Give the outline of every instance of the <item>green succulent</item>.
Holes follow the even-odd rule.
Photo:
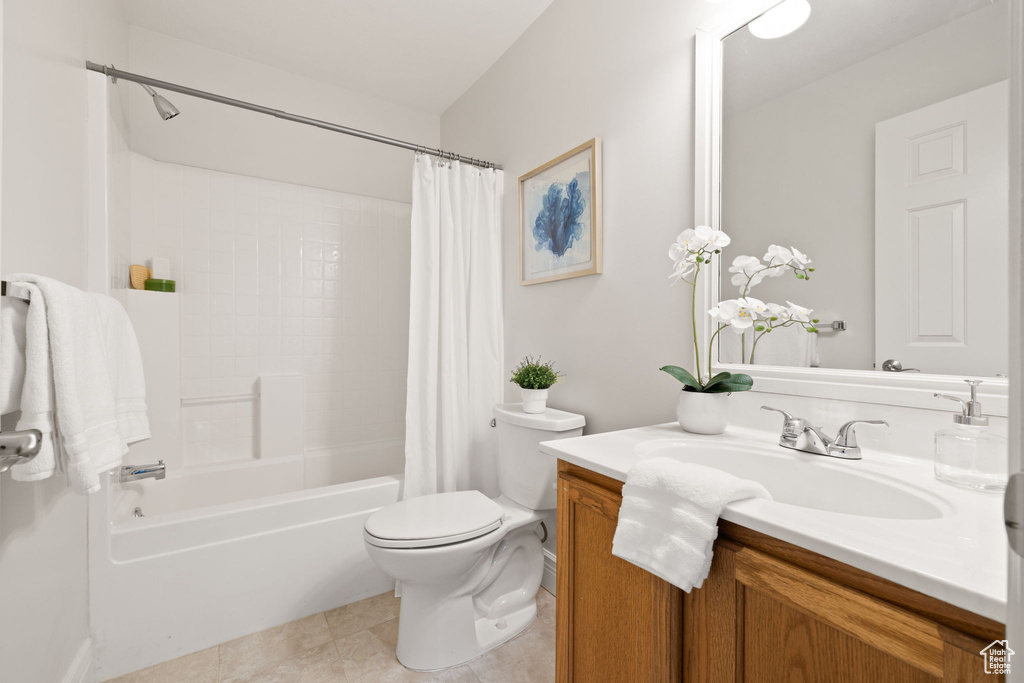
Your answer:
[[[512,372],[511,382],[524,389],[533,390],[548,389],[564,376],[554,369],[553,361],[542,362],[539,356],[536,360],[527,354]]]

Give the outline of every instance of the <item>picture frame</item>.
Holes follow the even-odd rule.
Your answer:
[[[519,222],[518,232],[520,285],[526,286],[602,273],[602,218],[601,139],[595,137],[518,178]]]

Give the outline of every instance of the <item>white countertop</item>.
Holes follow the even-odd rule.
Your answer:
[[[943,515],[935,519],[885,519],[818,510],[761,499],[738,500],[725,508],[722,518],[858,568],[969,611],[1005,624],[1007,595],[1007,542],[1002,517],[1002,496],[952,487],[935,479],[931,461],[866,450],[861,461],[810,455],[803,460],[809,467],[846,468],[920,493],[939,504]],[[777,446],[778,434],[731,427],[722,436],[701,436],[683,432],[676,422],[660,425],[545,442],[540,445],[542,452],[623,482],[629,469],[643,457],[638,446],[647,442],[685,439],[687,447],[697,448],[701,442],[727,442],[760,450],[773,447],[784,453],[795,453]]]

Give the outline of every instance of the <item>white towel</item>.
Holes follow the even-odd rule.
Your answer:
[[[763,334],[757,343],[754,364],[793,367],[817,367],[821,364],[818,343],[818,334],[809,333],[801,326],[795,324],[789,327],[778,328],[767,334]],[[748,358],[750,354],[754,333],[748,331],[745,335],[739,335],[729,330],[724,330],[717,336],[721,362],[732,363],[740,363],[741,340],[745,338],[745,351]]]
[[[39,288],[33,284],[24,284],[33,303],[27,305],[25,331],[20,347],[25,368],[18,408],[21,412],[16,429],[36,429],[43,433],[39,453],[29,462],[15,465],[11,470],[12,479],[23,481],[34,481],[48,478],[60,469],[57,457],[59,450],[57,443],[54,416],[55,405],[52,368],[51,364],[46,302]]]
[[[120,464],[129,443],[148,437],[141,358],[134,333],[120,304],[109,297],[84,293],[75,288],[45,277],[22,274],[10,276],[10,280],[27,286],[34,285],[30,313],[42,301],[46,325],[53,392],[52,401],[61,458],[51,458],[50,468],[45,458],[23,475],[37,479],[52,475],[61,459],[69,483],[77,493],[90,493],[99,489],[99,474]],[[26,326],[26,384],[33,373],[28,355],[31,349],[38,353],[42,345],[33,330],[31,314]],[[45,423],[45,400],[39,391],[36,419]],[[21,427],[26,417],[26,395],[23,391]]]
[[[650,458],[642,461],[628,471],[612,551],[614,555],[641,567],[688,592],[695,587],[700,587],[709,572],[713,553],[713,543],[718,533],[717,522],[723,508],[731,502],[752,497],[771,498],[766,489],[759,483],[739,478],[715,468],[681,462],[668,458]]]
[[[135,332],[125,309],[118,301],[111,297],[93,293],[88,295],[92,300],[105,337],[103,341],[107,356],[107,365],[114,399],[119,431],[127,445],[151,438],[147,414],[145,383],[141,353]]]
[[[20,410],[21,392],[25,377],[25,331],[28,305],[24,302],[10,297],[1,297],[0,302],[0,416]]]

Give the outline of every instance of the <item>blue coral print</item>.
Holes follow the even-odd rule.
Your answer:
[[[584,234],[584,225],[581,219],[586,209],[586,202],[580,189],[578,178],[574,178],[567,184],[557,182],[550,185],[542,200],[542,207],[533,226],[533,235],[536,242],[535,247],[538,251],[547,250],[560,258],[572,247],[574,242],[581,239]]]

